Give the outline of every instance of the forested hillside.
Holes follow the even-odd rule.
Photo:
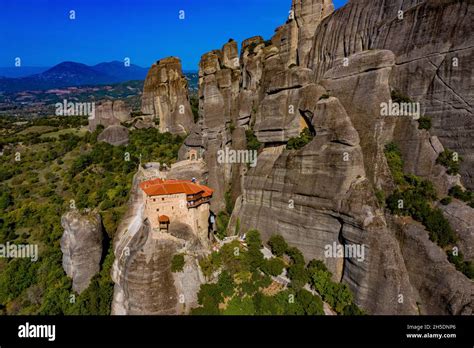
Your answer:
[[[125,208],[133,175],[138,165],[140,154],[143,162],[152,160],[170,164],[175,161],[182,138],[168,134],[161,134],[155,129],[130,131],[130,145],[115,147],[103,142],[97,142],[97,136],[102,130],[101,126],[93,133],[85,132],[83,128],[87,123],[86,117],[53,117],[19,123],[7,118],[1,118],[2,134],[0,164],[1,193],[0,198],[0,243],[33,244],[39,246],[39,258],[35,263],[26,258],[10,259],[0,258],[0,314],[109,314],[113,288],[110,276],[110,268],[114,258],[110,246],[116,228]],[[79,295],[72,291],[71,284],[62,267],[62,255],[59,244],[63,229],[61,225],[61,215],[72,208],[80,209],[98,209],[107,235],[100,273],[94,277],[88,289]]]

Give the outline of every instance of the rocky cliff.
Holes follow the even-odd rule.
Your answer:
[[[182,224],[171,224],[169,234],[163,234],[158,238],[152,238],[151,228],[147,220],[143,218],[144,198],[144,192],[137,187],[140,182],[148,178],[150,174],[157,174],[152,170],[142,169],[135,175],[128,209],[117,230],[114,242],[114,252],[116,257],[112,269],[112,278],[115,284],[112,306],[112,314],[118,315],[133,314],[137,315],[147,314],[154,315],[187,314],[189,310],[197,305],[197,293],[204,278],[198,266],[198,260],[206,251],[201,244],[198,238],[193,235],[189,226]],[[179,272],[171,272],[171,260],[175,254],[182,254],[185,258],[185,264],[183,270]],[[160,176],[165,178],[166,174],[162,171]]]
[[[448,262],[446,254],[429,240],[428,232],[419,224],[408,219],[398,219],[398,223],[401,228],[401,232],[399,236],[402,254],[406,264],[411,284],[416,288],[418,297],[417,301],[419,313],[431,315],[473,315],[474,305],[472,301],[473,287],[472,281],[466,278],[462,273],[458,272],[452,264]]]
[[[106,128],[110,126],[118,125],[131,119],[130,112],[131,114],[131,108],[127,107],[123,101],[119,100],[113,101],[107,101],[97,106],[94,117],[89,118],[88,130],[92,132],[96,129],[98,125],[102,125]]]
[[[152,119],[155,119],[155,123],[159,123],[159,128],[161,132],[167,132],[184,135],[189,132],[193,124],[193,115],[189,101],[188,90],[188,83],[182,72],[181,63],[179,59],[174,57],[168,57],[153,64],[148,73],[145,81],[142,99],[142,113],[146,115],[150,115]]]
[[[395,65],[390,78],[390,85],[420,103],[424,114],[433,117],[433,128],[430,133],[438,137],[445,147],[458,152],[464,159],[462,166],[462,180],[467,187],[474,188],[473,173],[474,165],[472,133],[474,125],[472,121],[474,100],[473,78],[467,78],[474,75],[474,36],[469,34],[474,31],[474,5],[472,1],[396,0],[391,1],[365,0],[353,0],[330,16],[325,18],[315,30],[309,61],[305,66],[312,69],[316,80],[321,80],[327,70],[337,65],[341,60],[362,51],[376,49],[389,49],[395,54]],[[350,58],[348,64],[353,65]]]
[[[106,142],[114,146],[124,145],[128,143],[129,137],[129,133],[128,128],[121,125],[113,125],[108,127],[98,135],[97,140]]]
[[[464,202],[454,199],[451,203],[445,206],[446,205],[439,204],[438,206],[442,211],[459,238],[457,245],[459,251],[463,253],[464,259],[474,261],[474,209],[464,203]]]
[[[194,128],[191,134],[186,140],[180,152],[180,159],[189,158],[191,151],[195,151],[199,158],[203,158],[207,165],[209,171],[207,184],[215,190],[211,205],[213,210],[219,211],[225,208],[224,196],[227,191],[240,189],[240,175],[232,177],[232,173],[240,173],[241,167],[228,163],[218,163],[218,151],[227,148],[237,148],[246,146],[238,144],[245,142],[245,134],[235,127],[238,121],[240,99],[239,98],[239,90],[241,75],[237,44],[234,40],[230,40],[219,50],[215,50],[205,54],[201,58],[199,65],[199,109],[200,121]]]
[[[335,12],[331,0],[293,0],[289,17],[269,41],[257,36],[244,40],[238,57],[237,43],[231,40],[220,49],[203,54],[199,66],[199,122],[193,126],[179,153],[180,160],[198,159],[193,170],[208,179],[208,185],[215,190],[212,209],[216,212],[223,210],[229,197],[235,206],[228,229],[229,234],[257,228],[265,240],[274,234],[282,234],[290,245],[298,246],[307,260],[316,258],[324,261],[336,280],[349,284],[358,305],[371,314],[472,314],[473,283],[448,261],[444,250],[431,241],[423,227],[411,220],[390,216],[375,192],[389,194],[396,188],[384,154],[385,145],[393,140],[399,144],[405,161],[404,170],[432,181],[441,197],[461,181],[471,188],[474,163],[472,155],[472,74],[472,25],[473,3],[468,1],[395,0],[391,1],[355,0]],[[201,280],[196,261],[204,250],[181,231],[164,240],[149,240],[147,224],[140,217],[140,204],[135,192],[130,211],[121,225],[115,248],[114,280],[116,284],[113,313],[185,313],[177,299],[187,281],[189,294],[196,289]],[[388,117],[381,114],[381,104],[391,102],[395,90],[421,104],[421,114],[433,117],[433,129],[418,129],[418,122],[411,117]],[[472,226],[469,222],[473,209],[456,201],[442,209],[458,235],[460,249],[471,259]],[[219,160],[219,150],[246,150],[248,135],[254,135],[261,144],[256,165]],[[461,177],[448,175],[445,168],[436,164],[436,158],[446,148],[458,151],[464,158]],[[172,255],[183,250],[186,254],[189,280],[180,279],[168,269]],[[358,246],[363,250],[357,255],[334,256],[327,252],[332,246],[346,248]],[[306,128],[313,138],[297,149],[286,148]],[[156,113],[150,100],[151,91],[144,101],[144,111]],[[176,170],[186,172],[185,166],[177,164]],[[192,304],[196,299],[185,296]]]
[[[392,218],[386,215],[375,198],[375,190],[391,191],[394,186],[384,153],[384,146],[392,140],[400,143],[405,161],[405,171],[430,179],[442,196],[459,181],[459,177],[447,175],[445,168],[434,163],[445,147],[464,153],[463,181],[468,185],[471,172],[468,153],[465,149],[468,138],[464,129],[471,127],[472,110],[461,101],[471,99],[469,80],[460,77],[472,75],[472,65],[467,63],[459,70],[450,70],[451,78],[444,75],[452,56],[471,52],[464,41],[459,40],[462,32],[470,32],[471,25],[466,16],[473,8],[466,2],[395,1],[389,3],[365,0],[355,1],[333,13],[332,3],[325,1],[295,1],[287,23],[277,29],[271,40],[265,41],[260,37],[254,37],[242,42],[240,62],[240,88],[238,92],[238,111],[231,112],[230,121],[236,120],[235,129],[252,130],[263,145],[255,168],[251,168],[241,179],[242,194],[236,201],[236,207],[228,230],[234,232],[238,220],[241,231],[257,227],[266,238],[275,233],[282,234],[289,242],[303,250],[307,258],[323,258],[336,277],[350,285],[359,304],[371,313],[412,314],[420,312],[416,304],[422,284],[411,281],[405,258],[396,236],[397,228],[386,222]],[[433,130],[418,130],[418,122],[409,118],[382,117],[380,104],[390,102],[393,90],[401,91],[422,105],[422,113],[433,117]],[[202,119],[212,115],[212,125],[222,125],[229,120],[228,111],[216,116],[217,109],[234,110],[235,101],[220,97],[219,84],[214,84],[210,93],[209,86],[203,85],[201,92],[202,105],[220,105],[202,109]],[[333,243],[346,245],[361,244],[367,248],[366,260],[324,258],[325,247]],[[315,136],[313,141],[298,151],[285,149],[287,142],[298,135],[303,128],[308,128]],[[205,56],[204,75],[213,75],[218,70],[220,53],[214,51]],[[207,157],[212,157],[217,148],[208,147],[209,140],[197,132],[187,142],[200,145]],[[446,142],[444,120],[436,110],[442,110],[447,119],[457,118],[451,125],[450,140]],[[434,301],[429,312],[448,313],[442,301]],[[420,247],[442,250],[429,241]],[[236,140],[231,133],[225,140],[232,145]],[[460,287],[466,296],[470,287]],[[439,36],[432,27],[444,31]],[[452,297],[459,290],[450,289]],[[214,163],[207,164],[211,171]]]
[[[60,242],[63,255],[63,267],[67,275],[73,279],[73,290],[80,293],[88,287],[91,279],[100,269],[100,263],[102,255],[102,244],[103,238],[102,221],[100,215],[95,212],[81,214],[78,210],[73,210],[64,214],[61,219],[61,222],[64,232]]]

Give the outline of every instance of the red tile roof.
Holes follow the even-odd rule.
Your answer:
[[[159,222],[167,223],[171,222],[170,221],[169,217],[165,215],[161,215],[160,217],[159,215]]]
[[[213,195],[213,190],[206,186],[194,183],[190,181],[180,180],[173,180],[154,179],[140,183],[140,188],[149,196],[155,196],[176,194],[183,193],[187,195],[193,195],[201,193],[203,197],[209,197]]]

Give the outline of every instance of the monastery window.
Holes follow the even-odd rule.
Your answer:
[[[158,213],[159,209],[159,208],[157,208],[156,210]]]
[[[162,201],[164,201],[164,198],[162,198]]]

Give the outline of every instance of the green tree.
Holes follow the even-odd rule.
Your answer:
[[[174,272],[182,272],[185,264],[185,259],[183,254],[176,254],[172,257],[171,264],[171,271]]]
[[[303,262],[303,264],[299,263],[296,263],[291,265],[288,269],[288,277],[291,281],[290,287],[296,289],[296,290],[300,289],[305,286],[306,282],[307,284],[309,280],[309,274],[305,268]]]
[[[450,150],[446,149],[445,149],[438,157],[436,161],[437,164],[443,165],[447,169],[447,173],[450,175],[455,175],[459,173],[460,167],[460,163],[462,159],[459,155]]]
[[[304,128],[301,132],[299,136],[300,137],[294,137],[289,139],[286,148],[290,150],[296,150],[300,149],[306,145],[313,140],[314,136],[308,128]]]
[[[281,235],[272,235],[269,240],[268,243],[270,247],[273,254],[279,257],[283,256],[283,254],[287,251],[288,247],[288,245],[285,240]]]
[[[13,205],[13,197],[12,197],[10,189],[6,188],[2,188],[2,191],[0,195],[0,210],[6,210],[9,206]]]
[[[323,315],[324,313],[322,300],[319,297],[304,289],[300,289],[296,295],[296,299],[301,305],[304,311],[304,314],[309,315]]]
[[[254,304],[252,298],[248,297],[241,298],[239,297],[233,297],[228,303],[226,308],[223,312],[224,315],[254,315],[255,313],[255,309]]]
[[[432,122],[431,117],[426,116],[422,116],[417,120],[418,122],[418,129],[423,129],[427,130],[431,129],[432,125]]]
[[[281,259],[277,258],[272,258],[264,261],[261,268],[263,272],[267,274],[272,276],[276,276],[280,275],[283,271],[285,265],[283,261]]]

